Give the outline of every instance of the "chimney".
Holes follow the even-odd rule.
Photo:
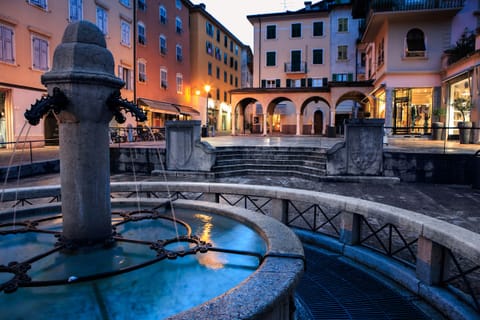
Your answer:
[[[307,10],[311,10],[311,7],[312,1],[305,1],[304,3],[306,11]]]

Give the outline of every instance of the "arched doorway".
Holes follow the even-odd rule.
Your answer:
[[[323,112],[319,110],[316,110],[314,114],[314,135],[321,135],[323,132]]]
[[[59,143],[59,130],[57,120],[52,112],[49,112],[45,118],[44,123],[44,127],[45,145],[58,145]]]

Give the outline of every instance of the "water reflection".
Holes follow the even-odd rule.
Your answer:
[[[228,262],[225,255],[218,252],[213,252],[211,251],[206,254],[202,254],[198,255],[198,260],[200,264],[208,268],[216,270],[224,268],[225,264]],[[198,230],[200,231],[198,235],[201,240],[210,243],[215,247],[215,243],[212,241],[211,236],[213,225],[212,221],[214,217],[203,214],[198,213],[193,216],[202,222],[202,227]]]

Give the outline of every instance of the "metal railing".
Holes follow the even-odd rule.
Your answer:
[[[443,311],[456,314],[452,318],[465,318],[463,313],[470,309],[462,307],[457,308],[459,303],[467,303],[471,309],[470,314],[480,314],[480,234],[418,213],[386,205],[359,199],[313,191],[277,187],[229,184],[181,182],[120,182],[111,184],[112,203],[136,195],[143,197],[164,199],[169,198],[173,200],[186,199],[214,202],[245,208],[260,214],[271,216],[283,222],[290,227],[315,233],[333,240],[326,240],[326,248],[337,251],[384,273],[402,284]],[[36,202],[32,198],[43,198],[43,202],[60,200],[60,186],[25,188],[6,190],[3,195],[4,204],[27,207]],[[388,260],[376,259],[371,252],[376,252]],[[442,259],[427,259],[442,252]],[[390,264],[383,268],[377,264]],[[427,275],[421,274],[426,271]]]
[[[165,140],[165,127],[150,127],[152,128],[140,126],[136,127],[110,127],[110,139],[111,143],[117,143],[119,144],[127,142],[153,141],[158,141]]]
[[[462,8],[464,4],[464,0],[375,0],[370,2],[370,7],[368,8],[374,12],[399,11],[428,10],[443,9],[458,9]]]
[[[21,163],[32,163],[35,161],[34,154],[34,150],[41,148],[47,145],[59,145],[59,138],[56,139],[32,140],[21,141],[15,142],[0,142],[0,148],[4,148],[11,152],[9,153],[14,156],[13,151],[15,148],[15,152],[22,153],[21,158],[22,156]],[[24,154],[26,149],[28,154],[28,159],[25,159]],[[19,160],[14,160],[17,162]]]

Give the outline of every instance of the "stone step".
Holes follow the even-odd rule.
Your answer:
[[[313,160],[309,159],[299,159],[295,160],[289,159],[264,159],[266,158],[260,159],[256,158],[250,159],[241,159],[236,158],[232,159],[224,159],[216,161],[215,166],[236,165],[244,164],[255,165],[268,165],[291,166],[300,166],[317,167],[324,168],[326,165],[326,159],[317,159]]]
[[[212,168],[214,173],[237,171],[253,170],[262,171],[288,172],[300,172],[306,174],[312,174],[322,176],[326,175],[326,167],[314,167],[297,165],[283,165],[263,164],[265,165],[257,164],[239,164],[215,166]]]
[[[215,178],[221,178],[230,177],[251,175],[258,176],[282,176],[295,177],[304,179],[312,181],[320,181],[325,175],[306,173],[294,170],[287,170],[257,169],[243,169],[241,170],[235,170],[220,172],[215,172]]]
[[[318,155],[309,153],[301,153],[295,154],[283,153],[281,154],[275,153],[226,153],[224,154],[216,154],[216,159],[220,160],[243,159],[263,159],[286,160],[300,160],[307,159],[313,161],[323,161],[327,157],[323,154]]]

